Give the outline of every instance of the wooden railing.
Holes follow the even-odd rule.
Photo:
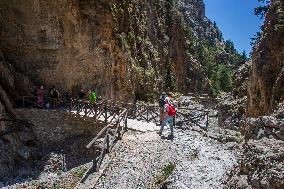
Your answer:
[[[116,141],[120,139],[124,132],[126,132],[128,128],[127,125],[127,119],[135,119],[148,122],[153,122],[159,124],[159,115],[160,107],[155,105],[143,105],[120,102],[115,102],[108,100],[100,98],[96,103],[92,103],[86,100],[73,99],[69,99],[59,98],[60,104],[60,108],[64,108],[72,114],[76,116],[83,117],[92,117],[96,121],[103,121],[106,125],[90,142],[86,147],[89,148],[100,145],[99,146],[100,151],[99,156],[94,157],[92,170],[97,171],[101,165],[101,164],[106,153],[110,152]],[[207,110],[197,109],[182,108],[178,108],[178,112],[174,119],[174,125],[180,126],[189,122],[193,123],[198,126],[207,131],[209,124],[209,113]],[[30,97],[26,96],[20,98],[22,102],[22,107],[39,107],[37,104],[37,97]],[[205,120],[205,125],[200,122]],[[103,137],[103,140],[101,144],[99,142]],[[53,100],[49,98],[45,99]]]
[[[112,148],[117,140],[121,139],[121,137],[127,130],[127,109],[124,109],[114,121],[110,123],[102,129],[90,143],[85,147],[90,148],[95,144],[97,143],[99,144],[100,143],[99,139],[103,138],[103,142],[100,144],[101,152],[100,150],[100,155],[98,157],[94,157],[93,161],[93,165],[92,169],[97,172],[101,164],[106,153],[109,153]]]
[[[206,131],[208,130],[209,124],[209,111],[205,110],[201,110],[185,108],[180,108],[179,111],[176,116],[175,121],[175,125],[181,126],[182,125],[190,122],[193,123],[201,128]],[[205,125],[204,125],[201,123],[204,119],[205,121]],[[199,112],[194,114],[192,113],[193,111],[197,112]],[[184,110],[184,114],[183,112]]]
[[[98,100],[94,105],[87,100],[71,99],[59,98],[59,108],[64,108],[73,113],[86,117],[92,117],[96,120],[102,117],[107,124],[110,117],[114,118],[114,115],[118,115],[120,109],[124,108],[128,109],[128,118],[132,119],[136,119],[140,121],[152,122],[158,124],[159,124],[159,113],[160,107],[156,105],[144,105],[134,104],[116,101],[116,102],[101,98],[98,98]],[[207,130],[209,126],[209,111],[202,109],[187,108],[183,107],[184,108],[179,108],[176,116],[174,120],[174,124],[180,126],[187,123],[191,122],[205,130]],[[38,107],[37,102],[37,97],[23,96],[25,97],[21,97],[23,107]],[[200,123],[203,120],[205,120],[205,125]],[[52,100],[52,98],[45,98],[48,100]]]

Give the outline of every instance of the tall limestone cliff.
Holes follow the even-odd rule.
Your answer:
[[[284,100],[284,40],[283,36],[284,32],[284,1],[278,0],[272,0],[268,12],[266,16],[265,23],[263,27],[263,32],[260,36],[255,47],[254,47],[252,59],[253,59],[252,70],[248,85],[248,97],[247,112],[248,116],[255,117],[265,115],[269,115],[278,104],[279,103]]]
[[[61,90],[71,89],[75,95],[80,88],[93,88],[101,95],[111,99],[130,101],[136,99],[148,99],[161,89],[175,90],[183,92],[211,92],[214,84],[211,80],[213,73],[210,72],[212,65],[206,65],[206,62],[213,62],[215,67],[220,61],[227,65],[237,53],[226,51],[222,35],[215,24],[205,17],[205,6],[202,0],[166,0],[160,1],[148,0],[142,1],[130,0],[63,0],[59,1],[45,0],[13,0],[13,1],[0,1],[0,47],[6,60],[10,63],[13,70],[24,75],[36,86],[43,85],[47,87],[54,85],[58,86]],[[211,61],[203,60],[207,55],[211,56]],[[25,88],[26,92],[31,88]]]

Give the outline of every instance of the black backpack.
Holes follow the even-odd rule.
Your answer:
[[[158,104],[159,102],[159,107],[164,107],[165,103],[165,97],[161,96],[159,99]]]

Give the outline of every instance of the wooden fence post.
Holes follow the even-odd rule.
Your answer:
[[[87,117],[87,102],[83,102],[85,103],[84,109],[84,113],[85,115],[83,116]]]
[[[92,169],[96,172],[99,170],[97,170],[98,166],[97,168],[97,163],[96,156],[93,160],[93,165]]]
[[[206,126],[205,130],[207,131],[208,130],[209,122],[209,113],[207,111],[206,116]]]
[[[146,108],[147,110],[146,117],[146,121],[149,122],[149,106],[147,104]]]
[[[121,138],[121,132],[118,127],[117,132],[119,141]],[[120,124],[120,122],[117,123]]]
[[[129,130],[128,129],[127,124],[127,120],[128,116],[127,114],[124,122],[125,131]]]
[[[104,109],[104,115],[105,121],[104,119],[106,125],[107,123],[107,104],[105,104]]]
[[[77,106],[77,115],[79,115],[80,107],[80,101],[78,101]]]
[[[93,107],[93,115],[94,113],[93,117],[94,119],[98,119],[95,117],[97,117],[97,113],[98,105],[95,103]]]
[[[137,117],[136,116],[137,107],[134,103],[133,107],[134,105],[134,112],[132,116],[134,117],[132,117],[133,119]]]
[[[72,111],[73,101],[73,99],[70,99],[70,113]]]
[[[107,136],[106,141],[106,153],[109,153],[109,149],[110,143],[109,145],[110,142],[109,137],[109,133],[110,129],[108,128],[106,132],[106,138]]]

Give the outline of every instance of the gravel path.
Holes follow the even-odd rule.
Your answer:
[[[119,147],[110,154],[111,161],[94,187],[98,189],[109,188],[123,189],[146,188],[154,188],[158,187],[155,183],[157,178],[161,173],[163,168],[170,163],[175,164],[175,169],[167,181],[167,188],[192,188],[196,189],[215,188],[224,188],[223,182],[226,179],[227,173],[231,171],[236,163],[236,159],[235,152],[230,150],[227,146],[216,141],[203,136],[197,132],[188,130],[176,130],[174,141],[166,140],[167,130],[162,138],[154,132],[140,132],[130,131],[125,134],[122,141],[119,142]]]

